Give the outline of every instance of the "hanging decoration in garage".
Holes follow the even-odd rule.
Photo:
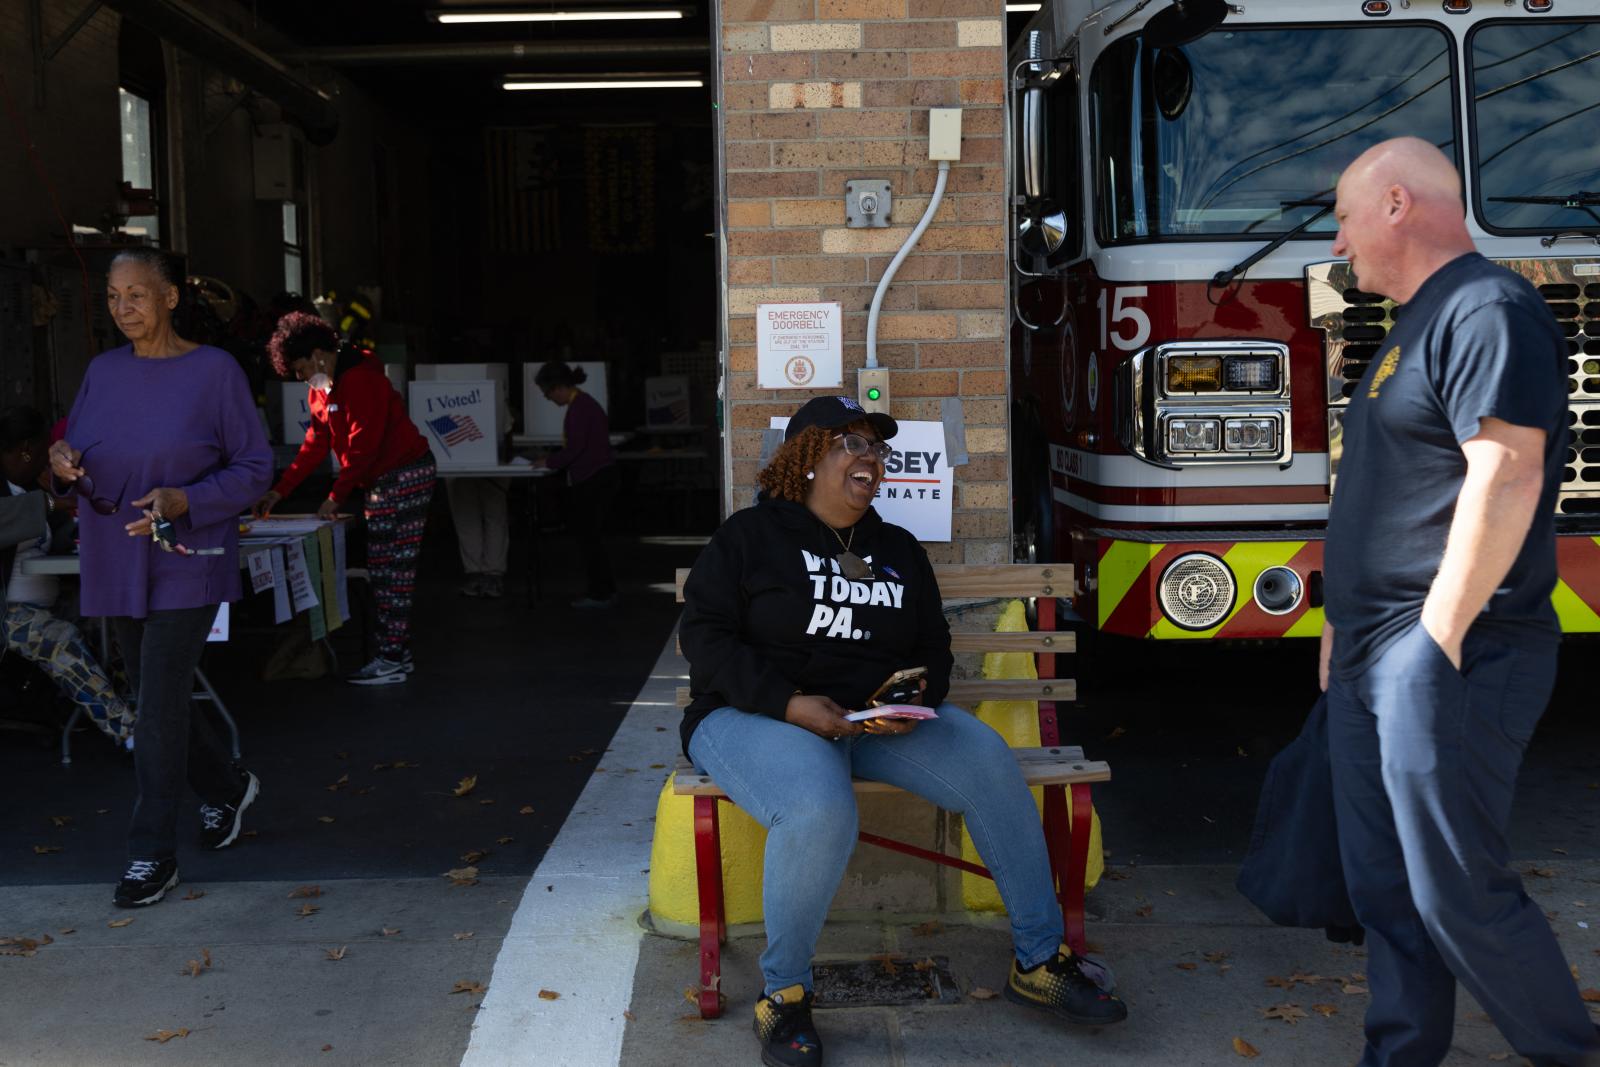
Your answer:
[[[490,248],[507,254],[561,251],[560,198],[560,166],[554,126],[535,127],[489,127],[485,132],[485,148]]]
[[[601,254],[629,254],[650,251],[655,248],[655,174],[656,130],[649,126],[590,127],[585,130],[586,193],[590,248]]]

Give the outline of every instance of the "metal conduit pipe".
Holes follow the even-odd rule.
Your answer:
[[[337,133],[340,115],[328,95],[292,74],[282,63],[182,0],[104,0],[107,6],[220,71],[240,81],[280,105],[288,119],[301,127],[310,143],[321,145],[331,142]]]
[[[431,43],[357,46],[332,46],[295,49],[281,53],[283,60],[296,63],[320,63],[336,67],[439,63],[516,64],[531,61],[546,63],[579,63],[630,61],[645,59],[682,61],[689,60],[709,61],[709,41],[691,38],[678,40],[577,40],[539,43],[517,42]]]

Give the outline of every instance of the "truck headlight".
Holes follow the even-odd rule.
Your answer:
[[[1223,372],[1223,362],[1219,356],[1172,356],[1166,360],[1166,391],[1170,394],[1217,392],[1222,388]]]
[[[1163,614],[1176,625],[1187,630],[1207,630],[1221,623],[1232,611],[1237,590],[1235,579],[1228,567],[1218,558],[1209,554],[1196,552],[1184,555],[1173,561],[1162,573],[1158,588],[1158,601]]]
[[[1220,450],[1221,421],[1214,418],[1169,418],[1167,422],[1167,453],[1172,454],[1197,453],[1214,453]]]
[[[1230,453],[1276,453],[1278,448],[1278,433],[1277,420],[1273,418],[1231,418],[1224,421],[1224,450]]]
[[[1279,361],[1276,355],[1254,355],[1227,356],[1224,367],[1225,388],[1231,392],[1277,392],[1279,388]]]

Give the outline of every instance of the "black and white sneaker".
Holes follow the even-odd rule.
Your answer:
[[[350,684],[371,686],[404,683],[407,679],[409,672],[405,660],[392,660],[379,655],[359,670],[345,678]]]
[[[242,828],[242,815],[259,794],[259,781],[253,773],[245,772],[245,781],[240,793],[234,799],[220,807],[202,804],[200,808],[201,823],[200,842],[201,847],[208,850],[219,850],[227,847],[235,841]]]
[[[159,902],[167,891],[177,886],[179,882],[177,862],[174,858],[158,860],[132,860],[117,887],[114,898],[114,905],[121,908],[132,908],[148,906]]]

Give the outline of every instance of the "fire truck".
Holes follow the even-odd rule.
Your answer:
[[[1012,48],[1010,81],[1012,454],[1018,557],[1073,562],[1076,581],[1072,606],[1088,633],[1159,639],[1269,639],[1316,636],[1321,630],[1322,543],[1341,453],[1341,422],[1349,397],[1403,309],[1363,289],[1347,263],[1332,258],[1334,188],[1342,168],[1373,143],[1402,134],[1424,137],[1452,155],[1464,177],[1466,216],[1480,252],[1532,280],[1569,339],[1568,449],[1558,506],[1560,582],[1553,598],[1566,632],[1600,632],[1600,191],[1600,14],[1595,3],[1553,0],[1048,0]]]

